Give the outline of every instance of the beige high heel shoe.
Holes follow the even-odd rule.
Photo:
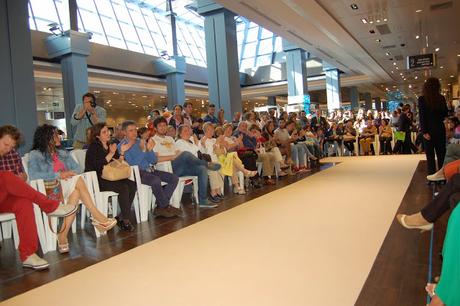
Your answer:
[[[117,223],[117,220],[114,218],[108,218],[108,220],[106,222],[102,223],[92,218],[92,224],[101,234],[105,234],[108,230],[112,229]]]
[[[419,229],[420,231],[420,233],[422,233],[426,231],[430,231],[433,227],[433,223],[430,223],[422,225],[409,225],[405,222],[405,218],[408,216],[404,214],[398,214],[396,217],[399,223],[404,227],[408,229]]]

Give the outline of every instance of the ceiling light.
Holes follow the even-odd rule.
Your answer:
[[[460,54],[457,54],[457,57],[460,57]]]
[[[379,19],[377,19],[376,22],[379,23],[382,21]]]
[[[398,64],[395,62],[393,62],[393,65],[396,66]]]
[[[394,71],[392,69],[391,73],[394,74]]]
[[[414,79],[418,79],[418,76],[415,76]]]
[[[113,92],[114,95],[118,95],[118,92]]]
[[[388,52],[384,53],[388,56],[390,56],[390,52]]]
[[[412,88],[412,85],[410,83],[408,87],[411,88]]]
[[[422,12],[421,8],[420,10],[419,8],[417,11],[416,9],[416,13],[418,13]]]
[[[389,20],[386,18],[384,18],[383,21],[386,22]]]
[[[148,97],[144,95],[144,96],[141,97],[146,98]]]
[[[435,52],[437,52],[441,49],[439,47],[437,48],[435,48]]]
[[[440,69],[443,69],[444,67],[445,66],[440,66]]]
[[[399,70],[399,67],[395,67],[396,70]]]
[[[400,75],[402,76],[403,74],[401,71]]]
[[[362,18],[361,20],[363,24],[367,24],[368,22],[366,18]]]
[[[380,43],[381,41],[381,39],[376,39],[376,42]]]
[[[417,34],[415,38],[418,39],[421,37],[418,35]]]
[[[354,3],[349,6],[354,10],[358,10],[359,9],[357,5],[357,4]]]

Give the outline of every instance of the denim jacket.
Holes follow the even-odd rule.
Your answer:
[[[51,157],[45,155],[37,150],[33,150],[29,153],[28,170],[28,175],[30,180],[42,179],[46,180],[59,179],[60,174],[53,171],[53,162]],[[64,163],[66,171],[73,171],[78,174],[83,172],[78,164],[71,156],[67,151],[63,150],[57,150],[58,158]]]

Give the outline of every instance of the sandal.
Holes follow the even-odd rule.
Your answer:
[[[68,241],[67,243],[60,243],[58,237],[57,239],[58,247],[58,251],[60,254],[64,254],[69,252],[70,248],[69,250],[69,245]]]
[[[258,173],[258,171],[252,171],[245,169],[244,172],[243,171],[245,177],[253,177],[257,175]]]

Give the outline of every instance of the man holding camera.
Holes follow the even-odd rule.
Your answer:
[[[106,111],[103,107],[96,105],[96,97],[91,93],[87,93],[82,96],[83,103],[76,105],[75,109],[73,113],[71,121],[71,125],[76,128],[74,136],[74,141],[73,145],[74,149],[82,149],[86,142],[86,130],[91,127],[95,124],[99,122],[106,122]]]

